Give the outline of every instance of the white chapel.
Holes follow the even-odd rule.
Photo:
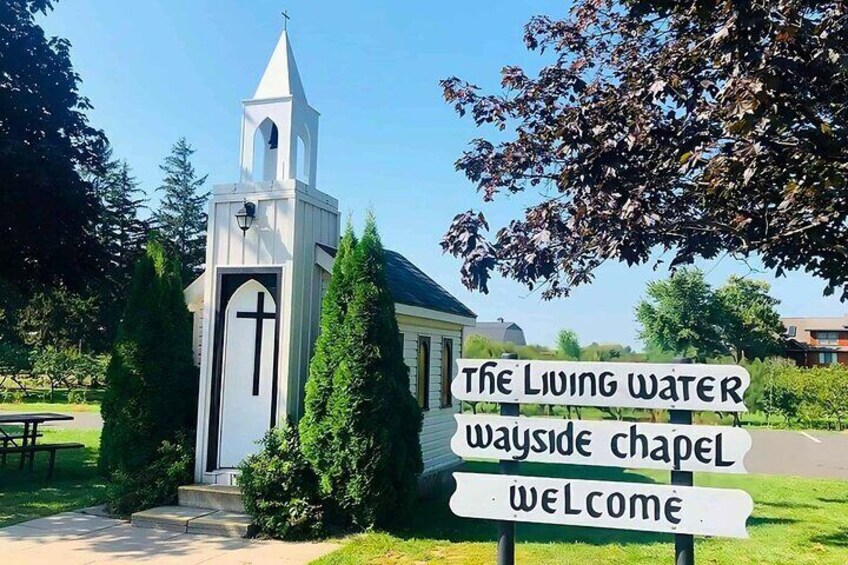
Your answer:
[[[239,182],[215,186],[209,206],[205,272],[185,290],[187,304],[194,317],[195,356],[200,368],[195,480],[200,483],[235,485],[240,461],[258,448],[256,443],[268,429],[287,418],[296,421],[302,416],[305,381],[319,328],[323,292],[327,286],[341,232],[338,200],[316,188],[319,114],[308,102],[287,34],[284,30],[253,97],[243,102]],[[405,360],[410,369],[411,390],[425,414],[421,440],[426,476],[451,468],[460,461],[449,448],[459,404],[451,398],[449,387],[455,359],[460,356],[465,328],[475,325],[476,315],[403,256],[387,250],[386,270],[395,304]]]

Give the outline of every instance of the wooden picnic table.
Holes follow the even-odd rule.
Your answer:
[[[74,420],[73,416],[56,413],[42,412],[40,413],[0,413],[0,455],[2,455],[2,463],[5,464],[7,454],[14,453],[21,453],[19,468],[23,469],[27,461],[29,470],[33,469],[35,453],[39,451],[46,451],[50,453],[50,464],[47,476],[52,477],[56,450],[60,449],[84,447],[80,444],[37,444],[37,439],[42,435],[38,430],[39,425],[50,422]],[[4,430],[2,426],[22,426],[23,432]]]

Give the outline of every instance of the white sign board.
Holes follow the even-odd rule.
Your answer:
[[[547,418],[509,417],[485,415],[459,415],[455,416],[458,426],[451,442],[452,451],[465,459],[492,459],[551,463],[732,473],[745,473],[744,458],[752,444],[750,434],[741,428],[713,426],[639,423],[611,421],[576,421]]]
[[[742,538],[748,538],[745,524],[754,507],[753,500],[746,492],[737,490],[533,477],[521,476],[454,473],[458,488],[450,500],[451,511],[462,517],[565,525]]]
[[[524,403],[558,405],[614,407],[741,412],[747,410],[742,397],[750,382],[750,376],[743,367],[728,365],[670,364],[493,360],[479,360],[459,359],[457,363],[458,369],[451,388],[453,396],[459,400],[505,403]]]

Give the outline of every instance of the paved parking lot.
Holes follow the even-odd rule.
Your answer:
[[[98,412],[81,412],[56,410],[54,411],[73,416],[73,420],[49,423],[42,424],[42,428],[50,428],[77,429],[83,430],[90,429],[101,429],[103,425],[102,415]],[[0,410],[1,413],[8,414],[20,413],[29,411],[22,409],[16,409],[14,410]]]
[[[750,430],[754,445],[745,460],[745,464],[749,473],[798,476],[813,478],[826,478],[848,480],[848,434],[814,431],[804,432],[785,430],[759,430]]]

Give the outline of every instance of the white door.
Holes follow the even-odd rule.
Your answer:
[[[272,294],[259,282],[251,280],[242,285],[232,296],[226,308],[223,346],[219,457],[219,468],[235,468],[248,455],[258,451],[257,443],[271,426],[272,388],[275,353],[275,319],[277,307]]]

